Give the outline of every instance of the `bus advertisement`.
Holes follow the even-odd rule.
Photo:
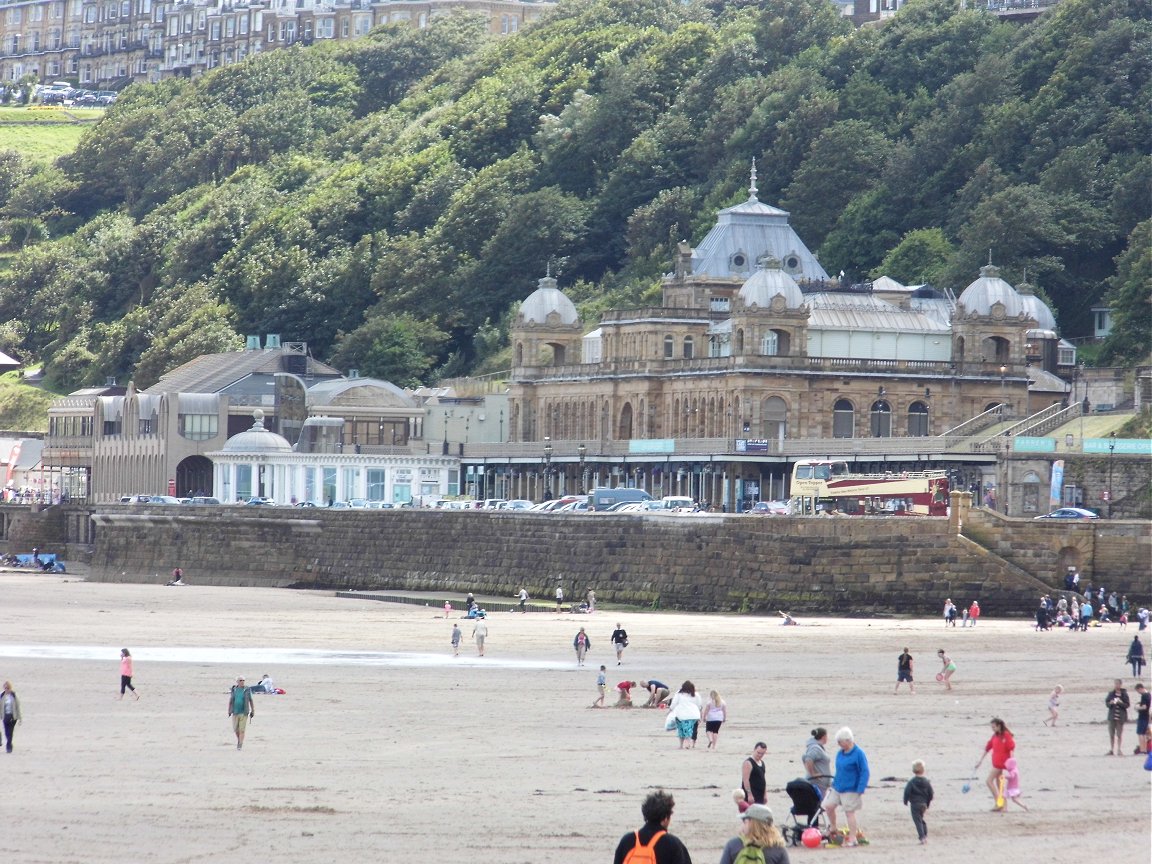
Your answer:
[[[949,503],[949,488],[947,472],[942,470],[909,472],[851,473],[847,461],[807,459],[797,461],[793,468],[790,491],[793,515],[883,515],[906,516],[947,516]]]

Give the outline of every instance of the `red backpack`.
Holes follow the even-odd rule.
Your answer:
[[[655,845],[667,832],[662,830],[655,833],[646,845],[640,843],[639,831],[635,832],[635,845],[624,858],[624,864],[657,864]]]

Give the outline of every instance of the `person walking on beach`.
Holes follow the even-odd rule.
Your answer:
[[[928,830],[923,816],[929,808],[934,795],[931,783],[925,776],[925,764],[921,759],[913,762],[913,776],[906,784],[903,795],[903,803],[910,807],[911,816],[921,845],[926,845]]]
[[[950,625],[954,628],[957,615],[957,611],[955,606],[950,598],[945,600],[944,609],[944,621],[946,626]]]
[[[978,601],[973,600],[968,610],[968,620],[973,628],[975,627],[981,612]]]
[[[118,699],[122,701],[126,689],[132,692],[135,700],[139,700],[139,695],[136,691],[132,683],[133,671],[133,661],[128,648],[122,648],[121,652],[120,667],[120,694]]]
[[[993,718],[990,722],[993,732],[974,770],[978,771],[987,753],[992,752],[991,762],[992,767],[986,780],[986,784],[993,797],[994,805],[993,812],[1003,812],[1006,806],[995,803],[1000,799],[1000,792],[998,786],[1006,766],[1006,761],[1012,756],[1015,746],[1014,737],[1001,718]]]
[[[1137,745],[1134,751],[1135,754],[1148,753],[1150,736],[1149,729],[1149,714],[1152,707],[1152,696],[1142,682],[1136,682],[1135,689],[1138,695],[1137,702],[1137,724],[1136,728],[1137,740]]]
[[[520,612],[526,614],[526,605],[529,595],[525,588],[522,587],[519,592],[518,596]]]
[[[942,663],[942,670],[937,679],[943,682],[948,691],[952,691],[951,678],[956,670],[956,665],[943,649],[939,649],[937,653]]]
[[[597,677],[596,684],[598,692],[598,697],[593,703],[591,707],[596,708],[601,708],[605,707],[606,682],[606,667],[601,664]]]
[[[1009,757],[1005,763],[1005,789],[1004,793],[1005,807],[1008,802],[1015,803],[1027,812],[1029,808],[1020,800],[1021,795],[1020,778],[1017,761],[1015,757]]]
[[[754,746],[751,756],[747,757],[742,764],[742,785],[745,795],[745,800],[753,804],[764,804],[766,792],[766,767],[763,760],[767,750],[767,745],[763,742],[757,742]]]
[[[1145,663],[1145,656],[1144,647],[1138,635],[1134,637],[1127,654],[1127,662],[1131,665],[1133,677],[1140,679],[1142,676],[1142,669]]]
[[[1063,691],[1062,685],[1056,685],[1049,697],[1048,703],[1049,717],[1043,721],[1045,726],[1055,727],[1059,716],[1059,705],[1060,697]]]
[[[11,682],[5,680],[0,696],[0,713],[2,717],[6,752],[11,753],[13,749],[13,735],[15,726],[22,723],[22,718],[19,700],[12,687]]]
[[[741,814],[742,824],[741,834],[731,839],[725,844],[720,860],[720,864],[734,864],[738,861],[762,860],[766,864],[789,864],[789,858],[784,838],[774,823],[774,815],[768,807],[759,804],[750,806]],[[751,858],[741,854],[746,847],[758,851],[758,855],[750,851]]]
[[[556,604],[556,612],[562,612],[562,607],[564,595],[563,589],[561,585],[557,585],[555,594]]]
[[[1120,679],[1115,679],[1114,689],[1107,694],[1105,702],[1108,708],[1108,724],[1111,747],[1109,755],[1118,756],[1122,755],[1122,738],[1124,726],[1127,721],[1128,710],[1130,706],[1129,696]]]
[[[476,620],[472,634],[477,646],[478,656],[484,657],[485,652],[485,643],[488,631],[487,630],[486,619],[480,618]]]
[[[711,690],[709,697],[709,701],[705,707],[704,717],[706,734],[708,738],[707,749],[716,749],[718,745],[718,735],[721,727],[727,718],[727,705],[716,690]]]
[[[639,830],[625,834],[620,840],[614,854],[613,864],[623,864],[632,850],[638,847],[649,847],[654,854],[646,860],[654,860],[656,864],[691,864],[691,857],[683,842],[668,831],[675,804],[673,796],[661,790],[648,794],[641,808],[644,824]]]
[[[228,705],[228,713],[232,720],[232,724],[237,742],[236,746],[238,750],[242,749],[248,720],[254,718],[254,706],[251,694],[245,683],[245,679],[241,676],[236,679],[236,683],[230,690]]]
[[[675,720],[679,749],[694,749],[701,712],[700,700],[696,693],[694,683],[687,679],[672,699],[670,705],[670,716]]]
[[[869,844],[858,826],[856,813],[862,808],[862,796],[866,790],[870,774],[868,762],[865,754],[855,743],[851,729],[844,727],[836,732],[836,741],[840,749],[836,756],[835,776],[823,802],[829,821],[829,842],[835,844],[834,838],[840,838],[840,845],[849,848]],[[848,827],[846,838],[840,835],[836,825],[836,811],[843,805]]]
[[[590,646],[590,641],[587,635],[584,627],[580,627],[578,632],[574,638],[573,645],[576,654],[578,666],[583,666],[585,661],[585,657]]]
[[[827,793],[833,779],[831,771],[831,761],[826,749],[828,734],[825,728],[817,727],[811,731],[811,736],[806,744],[802,759],[805,770],[805,779],[820,790],[821,796]]]
[[[628,646],[628,636],[621,623],[618,622],[611,636],[611,641],[615,649],[618,666],[622,664],[622,657],[624,649]]]
[[[462,632],[457,624],[454,623],[451,634],[451,643],[453,650],[454,656],[458,656],[462,636]]]
[[[904,647],[903,652],[898,658],[898,675],[894,693],[898,692],[901,682],[908,682],[910,693],[914,695],[915,692],[913,678],[913,657],[910,655],[908,647]]]

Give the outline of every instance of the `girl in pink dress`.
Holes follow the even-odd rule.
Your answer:
[[[1022,808],[1027,811],[1028,809],[1020,799],[1021,794],[1019,773],[1015,757],[1010,757],[1005,762],[1005,767],[1004,776],[1006,781],[1005,790],[1005,798],[1009,801],[1016,803]]]

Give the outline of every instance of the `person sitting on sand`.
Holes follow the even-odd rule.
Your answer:
[[[799,623],[787,613],[781,610],[778,610],[778,614],[783,620],[780,626],[795,626]]]
[[[183,586],[187,584],[182,581],[182,569],[178,567],[172,571],[172,579],[165,584],[168,586]]]

